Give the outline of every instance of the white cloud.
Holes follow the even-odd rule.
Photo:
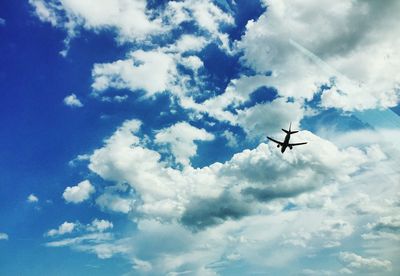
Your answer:
[[[106,231],[113,229],[113,224],[106,220],[94,219],[90,224],[84,225],[78,222],[76,223],[71,223],[65,222],[57,229],[53,229],[47,232],[47,236],[55,238],[61,238],[58,236],[68,233],[75,232],[75,237],[65,238],[45,243],[47,247],[68,247],[78,251],[94,253],[101,259],[105,259],[110,258],[117,254],[126,253],[129,247],[125,241],[117,241],[112,233]]]
[[[146,9],[147,2],[144,0],[131,1],[127,0],[119,0],[115,1],[109,0],[101,0],[101,2],[93,0],[84,1],[70,0],[64,0],[60,1],[56,0],[47,3],[41,0],[31,0],[30,2],[35,8],[35,12],[42,21],[49,21],[54,25],[68,29],[71,25],[74,29],[79,26],[89,30],[108,29],[115,29],[118,35],[118,39],[122,41],[143,40],[149,35],[156,34],[163,31],[160,19],[150,20],[151,12]]]
[[[83,107],[83,105],[81,101],[79,100],[75,94],[68,95],[70,96],[65,97],[63,101],[65,105],[72,107]]]
[[[100,93],[108,88],[129,89],[133,91],[138,90],[145,90],[146,95],[149,96],[165,91],[170,88],[173,84],[176,73],[176,65],[173,56],[156,50],[152,51],[147,51],[139,50],[131,53],[129,59],[116,61],[112,63],[99,64],[95,64],[92,73],[94,81],[92,87],[96,93]]]
[[[87,227],[88,230],[93,231],[103,232],[105,231],[113,228],[113,223],[109,221],[105,220],[94,219],[91,224]]]
[[[51,237],[58,236],[74,232],[82,231],[87,232],[97,232],[99,233],[104,232],[113,228],[113,223],[109,221],[95,218],[90,224],[85,225],[80,223],[79,221],[74,223],[72,222],[67,222],[67,221],[63,223],[56,229],[52,229],[47,232],[46,235]]]
[[[263,143],[253,150],[244,150],[223,164],[217,163],[196,170],[189,166],[181,170],[172,169],[160,161],[160,154],[145,147],[140,137],[140,121],[132,120],[124,123],[105,143],[104,147],[95,151],[90,158],[90,168],[104,179],[126,184],[108,187],[99,198],[113,198],[105,200],[104,208],[110,208],[115,198],[125,200],[122,209],[136,220],[137,230],[128,234],[128,238],[116,239],[111,235],[96,235],[84,234],[78,237],[49,242],[47,246],[68,246],[75,250],[94,253],[100,258],[108,258],[120,254],[133,264],[134,269],[153,274],[177,273],[189,270],[195,273],[213,273],[215,261],[222,260],[221,268],[235,261],[227,256],[240,256],[240,261],[263,270],[273,267],[281,268],[305,256],[318,256],[324,247],[339,251],[343,240],[353,235],[363,222],[358,213],[349,212],[350,203],[357,200],[356,193],[367,193],[371,202],[383,198],[392,200],[396,199],[378,191],[372,192],[368,188],[377,186],[369,173],[380,175],[378,164],[385,166],[382,162],[393,162],[385,146],[362,147],[358,149],[346,146],[342,149],[306,131],[296,134],[313,145],[283,154]],[[389,267],[388,261],[365,258],[361,259],[362,269],[355,268],[353,255],[342,255],[342,262],[346,264],[343,271],[378,271],[378,267]],[[111,229],[111,223],[96,219],[90,224],[78,228],[87,231],[106,231]],[[381,181],[380,189],[392,188],[389,194],[393,193],[392,183]],[[296,207],[290,211],[283,211],[289,201]],[[145,257],[139,253],[149,247],[154,248]],[[366,169],[371,166],[378,166],[372,171]],[[167,235],[168,240],[156,238]],[[274,252],[267,248],[278,248]],[[93,225],[105,225],[99,228]]]
[[[82,202],[86,200],[90,197],[91,194],[95,192],[95,188],[94,187],[90,182],[89,180],[85,180],[75,185],[77,186],[67,187],[63,193],[63,197],[67,202],[78,203]]]
[[[378,230],[400,231],[400,216],[388,216],[386,217],[381,217],[377,223],[370,224],[369,223],[368,228]]]
[[[224,93],[208,99],[202,103],[195,103],[189,99],[183,100],[182,105],[187,108],[192,108],[198,112],[206,114],[220,121],[225,121],[243,128],[248,135],[252,138],[264,137],[268,134],[275,133],[284,126],[288,126],[291,122],[294,128],[298,127],[300,121],[308,112],[301,101],[291,101],[284,97],[279,97],[268,102],[258,104],[245,108],[241,106],[250,100],[251,94],[260,88],[271,86],[271,77],[262,75],[254,76],[242,76],[237,79],[231,80]],[[274,93],[270,90],[265,90],[265,93]],[[234,110],[234,112],[230,111],[228,107]]]
[[[353,140],[354,146],[338,134],[333,136],[341,141],[341,148],[307,131],[298,132],[297,139],[310,142],[307,146],[282,154],[273,147],[263,143],[254,149],[242,151],[223,164],[216,163],[196,170],[188,166],[180,170],[172,168],[160,160],[160,154],[145,147],[140,136],[140,121],[132,120],[124,123],[105,143],[104,147],[97,150],[91,155],[89,168],[106,180],[129,185],[132,191],[120,188],[106,190],[100,197],[124,199],[125,213],[134,214],[139,230],[130,236],[132,246],[125,253],[128,259],[137,258],[141,248],[151,243],[158,255],[147,256],[143,261],[151,263],[151,273],[180,272],[183,268],[195,271],[212,271],[207,265],[231,254],[240,254],[242,261],[257,266],[283,266],[302,256],[317,254],[322,249],[340,250],[343,240],[356,234],[366,219],[381,212],[374,208],[367,210],[370,215],[361,220],[359,212],[353,212],[353,206],[360,198],[354,195],[358,193],[368,194],[371,206],[383,199],[391,199],[395,185],[387,181],[375,186],[375,179],[387,174],[379,168],[392,167],[396,157],[384,140],[374,139],[366,145]],[[174,252],[169,251],[168,244],[155,242],[154,236],[167,235],[174,245]],[[282,211],[289,202],[295,207],[290,211]],[[277,252],[265,253],[267,248],[280,248]],[[105,200],[104,207],[110,209],[112,200]],[[268,233],[259,229],[269,228]],[[174,236],[182,242],[176,243]],[[206,244],[214,244],[211,248]]]
[[[391,214],[387,216],[381,217],[375,222],[366,224],[366,228],[370,231],[362,235],[363,239],[368,240],[384,240],[386,239],[396,241],[400,241],[400,216],[394,215],[400,210],[396,207]],[[386,211],[390,209],[386,206]]]
[[[239,48],[244,52],[243,62],[259,72],[272,71],[273,75],[270,84],[276,87],[281,95],[288,96],[311,98],[318,89],[322,83],[329,83],[329,77],[335,77],[332,88],[322,93],[322,105],[326,107],[335,107],[347,110],[394,106],[400,101],[399,76],[395,74],[400,68],[398,53],[392,49],[399,48],[400,40],[394,31],[400,27],[399,22],[395,19],[400,9],[399,1],[391,1],[386,5],[378,5],[372,1],[355,1],[347,3],[338,2],[310,0],[305,1],[293,0],[284,2],[264,0],[269,9],[256,21],[248,21],[246,33],[238,44]],[[316,54],[311,56],[307,49]]]
[[[292,122],[293,127],[298,127],[300,121],[309,111],[304,107],[302,102],[289,100],[284,97],[279,97],[268,102],[257,104],[244,109],[243,104],[248,103],[252,93],[263,87],[267,87],[271,85],[271,77],[263,75],[257,75],[255,76],[241,76],[237,79],[232,79],[223,94],[208,99],[202,103],[195,103],[192,99],[186,98],[181,98],[181,103],[183,107],[193,109],[197,112],[208,115],[220,121],[228,122],[232,125],[242,127],[251,138],[260,137],[264,137],[268,134],[274,133],[281,129],[282,126],[286,126]],[[267,93],[273,93],[273,90],[263,90]]]
[[[118,95],[114,97],[113,100],[117,102],[121,102],[125,101],[128,97],[128,95],[126,95],[120,96]]]
[[[81,162],[88,160],[89,160],[90,156],[91,155],[85,154],[81,154],[83,155],[79,155],[75,157],[75,158],[68,162],[68,165],[72,167],[74,167]]]
[[[30,194],[27,199],[28,202],[30,203],[34,203],[39,201],[38,197],[33,194]]]
[[[234,133],[228,130],[225,130],[222,135],[224,137],[225,137],[228,143],[226,144],[230,147],[234,148],[238,146],[238,140]]]
[[[47,232],[47,236],[51,236],[50,237],[54,236],[63,235],[69,233],[70,233],[76,228],[77,224],[70,222],[65,222],[59,226],[58,229],[52,229]]]
[[[29,0],[29,3],[34,7],[36,15],[38,16],[41,21],[50,23],[54,26],[56,26],[58,21],[58,17],[56,13],[56,7],[53,2],[47,2],[40,0]]]
[[[189,56],[181,59],[181,64],[187,68],[192,70],[195,71],[199,70],[204,65],[200,58],[199,58],[196,56]]]
[[[251,93],[261,87],[266,86],[270,78],[266,76],[242,76],[238,79],[231,80],[224,93],[218,96],[210,98],[201,104],[190,103],[189,108],[194,108],[199,111],[206,113],[220,121],[227,121],[232,123],[236,123],[236,116],[227,110],[225,109],[229,106],[236,108],[250,99]]]
[[[137,120],[127,121],[107,140],[104,147],[95,151],[91,157],[89,168],[103,178],[120,183],[128,183],[135,191],[134,195],[119,196],[113,192],[106,192],[97,199],[97,203],[112,210],[128,212],[133,208],[139,214],[147,216],[167,219],[183,217],[187,224],[211,224],[231,218],[240,217],[252,211],[242,197],[252,197],[258,202],[266,202],[281,198],[291,198],[308,191],[320,188],[334,181],[347,181],[367,160],[366,153],[355,148],[339,150],[331,143],[321,139],[306,131],[299,133],[299,139],[309,142],[312,146],[303,147],[284,156],[274,148],[261,143],[255,150],[246,150],[237,154],[230,160],[223,164],[216,163],[200,169],[194,169],[188,166],[182,171],[168,167],[160,161],[160,154],[141,145],[140,138],[134,134],[138,132],[140,124]],[[171,151],[179,158],[191,156],[195,151],[192,142],[199,135],[191,136],[193,129],[188,125],[182,125],[184,130],[176,131],[172,128],[163,131],[163,136],[155,139],[168,142],[175,147]],[[215,211],[221,202],[229,203],[236,213],[229,214]],[[185,140],[186,135],[190,138]],[[284,175],[284,182],[281,175]]]
[[[132,205],[133,205],[135,201],[130,199],[123,198],[117,195],[112,194],[108,193],[105,193],[101,195],[96,199],[96,203],[100,206],[100,208],[108,210],[115,212],[125,213],[129,213],[132,209]]]
[[[300,121],[304,115],[304,111],[301,105],[296,102],[289,102],[283,98],[279,98],[269,103],[259,104],[241,111],[238,111],[237,120],[238,124],[251,136],[265,136],[269,133],[274,133],[280,130],[283,125],[285,129],[291,122],[294,130],[298,126]],[[285,113],[281,111],[285,109]]]
[[[214,136],[206,131],[205,129],[200,129],[193,126],[185,122],[181,122],[169,127],[161,130],[156,134],[155,138],[155,142],[161,144],[166,144],[170,146],[172,154],[176,157],[176,161],[184,165],[190,165],[190,158],[196,155],[197,150],[197,146],[194,141],[209,141],[214,139]]]
[[[331,271],[325,270],[319,270],[307,269],[303,269],[300,275],[311,276],[316,276],[323,275],[327,276],[331,275],[335,275],[335,273]]]
[[[390,261],[373,258],[366,258],[350,252],[342,252],[338,255],[340,260],[348,269],[357,271],[358,272],[380,272],[389,271],[392,269],[392,265]]]
[[[124,242],[116,242],[112,234],[110,233],[92,233],[88,234],[84,234],[80,236],[49,242],[46,243],[46,246],[51,247],[70,247],[75,250],[83,252],[87,252],[91,253],[96,254],[98,258],[103,259],[107,259],[112,257],[117,254],[127,253],[128,245]]]
[[[58,229],[52,229],[47,232],[46,236],[52,237],[54,241],[47,242],[45,246],[52,247],[69,247],[75,250],[80,251],[94,253],[101,259],[105,259],[110,258],[116,254],[125,253],[127,252],[127,244],[123,242],[116,241],[112,233],[108,232],[113,228],[113,223],[109,221],[95,218],[90,224],[84,225],[79,222],[73,223],[65,222],[58,227]],[[68,233],[69,235],[73,233],[76,235],[68,238],[61,238],[60,236]]]
[[[131,120],[123,123],[104,144],[89,156],[89,169],[105,180],[115,182],[115,186],[105,187],[95,201],[101,210],[121,213],[138,225],[136,231],[126,233],[128,238],[117,239],[109,232],[113,227],[112,222],[96,219],[88,224],[75,223],[74,233],[85,232],[80,236],[49,242],[48,246],[68,246],[75,250],[93,253],[102,259],[122,254],[134,268],[148,274],[187,273],[202,275],[214,274],[221,268],[238,260],[249,266],[265,269],[286,267],[305,257],[317,262],[327,252],[339,252],[344,239],[362,243],[361,251],[368,255],[378,250],[369,243],[399,236],[388,229],[396,225],[396,208],[384,200],[395,200],[399,173],[388,168],[394,168],[400,159],[396,151],[396,132],[386,132],[385,138],[372,131],[329,136],[335,144],[304,130],[292,138],[310,143],[282,155],[273,145],[260,143],[251,149],[245,149],[223,163],[216,163],[200,168],[191,168],[189,159],[198,151],[194,140],[210,140],[214,135],[183,122],[157,132],[155,142],[168,145],[178,161],[186,165],[178,168],[171,167],[155,149],[148,147],[148,138],[141,138],[139,121]],[[373,20],[367,29],[364,18],[376,18],[383,5],[372,10],[373,1],[344,3],[310,0],[305,1],[293,0],[288,2],[264,1],[270,6],[261,19],[248,23],[246,33],[236,46],[245,53],[242,62],[260,75],[240,77],[230,82],[224,93],[197,104],[189,95],[201,89],[202,60],[196,55],[212,40],[228,50],[230,42],[220,26],[233,23],[233,19],[210,1],[168,1],[165,10],[149,11],[143,1],[132,2],[127,0],[107,1],[95,11],[96,1],[82,3],[72,0],[44,2],[31,0],[40,19],[66,29],[72,38],[81,27],[93,31],[110,30],[116,31],[118,41],[146,40],[146,50],[134,50],[125,59],[93,66],[93,91],[98,95],[109,88],[143,90],[146,98],[168,90],[178,97],[182,106],[199,113],[243,128],[248,136],[259,137],[275,132],[292,121],[294,129],[307,112],[303,98],[311,99],[322,83],[332,82],[333,87],[322,94],[322,104],[348,110],[389,106],[397,101],[393,86],[398,79],[394,72],[398,71],[397,54],[388,50],[399,44],[397,38],[378,30],[392,18],[397,4],[389,3],[385,19]],[[179,27],[182,22],[194,22],[201,30],[202,37],[186,34],[161,48],[150,43],[148,38]],[[365,258],[345,252],[340,255],[346,265],[340,272],[378,271],[377,267],[390,267],[390,261]],[[280,98],[243,109],[242,105],[248,102],[252,93],[260,87],[276,87]],[[67,189],[70,202],[82,202],[95,190],[81,184]],[[224,135],[232,147],[239,143],[231,132],[225,131]],[[180,73],[178,64],[194,71],[194,77]],[[397,251],[388,249],[385,256],[379,257],[394,261]],[[303,272],[327,274],[331,271],[319,269]],[[353,263],[361,263],[365,270],[358,270]],[[198,87],[192,87],[187,80],[195,80]],[[135,23],[131,14],[137,14],[139,19]],[[54,237],[62,230],[53,228]],[[104,100],[118,100],[105,96]],[[364,59],[369,66],[362,66]],[[272,76],[264,75],[272,70]],[[373,34],[379,39],[371,40]]]
[[[205,37],[192,35],[184,34],[177,40],[175,44],[169,45],[167,49],[166,50],[177,53],[185,53],[189,51],[192,52],[198,52],[202,50],[205,46],[207,43],[207,41]]]
[[[6,22],[6,20],[0,17],[0,26],[5,26]]]
[[[145,261],[135,258],[133,258],[132,263],[134,264],[132,265],[135,270],[138,270],[146,272],[151,270],[152,268],[152,266],[150,262]]]
[[[206,30],[214,36],[221,39],[222,34],[220,31],[220,26],[226,24],[230,25],[234,24],[234,20],[232,16],[224,12],[217,6],[211,1],[207,0],[187,0],[185,1],[170,1],[167,6],[166,10],[166,14],[170,19],[172,23],[178,25],[184,22],[193,21],[202,29]]]
[[[8,234],[0,232],[0,240],[8,240],[9,238]]]
[[[323,226],[319,229],[318,234],[322,236],[323,238],[327,240],[323,245],[323,247],[328,248],[335,247],[340,245],[340,241],[346,237],[350,236],[353,232],[353,228],[351,224],[345,221],[339,220],[326,220],[323,224]]]
[[[135,1],[125,0],[101,0],[101,2],[93,0],[89,0],[84,2],[75,0],[52,0],[47,2],[43,0],[29,0],[30,3],[33,7],[35,13],[40,20],[44,22],[49,22],[54,26],[67,30],[67,37],[65,40],[66,48],[60,53],[64,56],[68,53],[70,40],[79,34],[79,27],[96,32],[100,30],[113,30],[117,35],[117,39],[119,43],[130,42],[145,42],[149,37],[157,35],[164,35],[168,36],[170,31],[185,22],[195,22],[200,29],[208,31],[210,36],[221,41],[225,49],[228,49],[227,40],[227,35],[221,32],[220,25],[233,24],[234,21],[231,15],[225,13],[211,1],[207,0],[196,1],[192,0],[180,1],[171,1],[165,6],[165,10],[158,9],[154,10],[148,9],[146,0],[139,0]]]

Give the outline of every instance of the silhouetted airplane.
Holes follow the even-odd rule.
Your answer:
[[[290,137],[290,135],[299,132],[297,131],[291,131],[291,124],[290,122],[289,130],[282,129],[286,134],[284,141],[285,142],[281,142],[267,136],[268,139],[278,144],[277,146],[278,148],[281,147],[281,151],[283,154],[288,146],[291,150],[293,146],[303,145],[308,143],[307,142],[297,143],[289,143]]]

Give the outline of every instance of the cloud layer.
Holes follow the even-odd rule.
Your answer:
[[[237,267],[249,273],[293,274],[303,270],[304,274],[373,273],[389,274],[400,269],[394,260],[399,253],[399,204],[398,200],[400,155],[394,138],[399,135],[398,130],[365,129],[357,131],[337,131],[334,117],[321,129],[300,131],[291,141],[308,141],[307,145],[281,154],[274,144],[263,143],[267,134],[281,135],[278,131],[292,122],[293,128],[299,129],[330,108],[345,116],[340,112],[392,107],[399,103],[399,57],[395,50],[400,46],[397,15],[400,9],[398,1],[389,1],[384,5],[369,1],[335,2],[324,0],[262,1],[264,9],[259,18],[250,19],[235,42],[228,32],[239,20],[239,2],[201,0],[171,1],[158,5],[145,1],[121,1],[29,0],[39,20],[66,31],[65,48],[61,53],[66,56],[71,39],[78,39],[81,30],[99,33],[112,31],[118,44],[126,44],[129,49],[122,59],[93,63],[90,92],[94,101],[99,99],[116,105],[129,100],[125,93],[131,92],[142,103],[154,102],[161,95],[170,97],[170,110],[148,109],[142,120],[123,117],[102,146],[76,158],[88,162],[87,180],[65,189],[63,197],[67,203],[80,203],[94,196],[94,206],[110,216],[135,225],[135,229],[122,231],[110,221],[94,218],[87,224],[66,221],[59,226],[46,232],[48,247],[69,247],[77,251],[93,253],[102,259],[120,256],[130,263],[135,274],[158,274],[229,275]],[[209,62],[217,55],[236,61],[234,73],[221,76],[222,81],[216,81]],[[74,107],[84,106],[73,93],[63,100],[66,105]],[[211,157],[207,164],[196,168],[192,165],[194,158]],[[323,269],[319,262],[328,255],[337,257]],[[207,156],[199,156],[199,144],[208,149]],[[113,96],[113,90],[122,90],[125,96]],[[222,144],[220,140],[227,141],[229,148]]]

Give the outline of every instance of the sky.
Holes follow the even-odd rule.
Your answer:
[[[400,89],[400,39],[400,1],[259,0],[194,0],[172,1],[140,0],[33,0],[15,1],[0,1],[0,275],[366,275],[400,275],[400,269]],[[297,132],[290,141],[308,143],[282,153],[266,136],[281,140],[290,123]]]

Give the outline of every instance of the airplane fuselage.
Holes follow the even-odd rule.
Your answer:
[[[290,137],[290,133],[287,133],[285,137],[284,141],[281,148],[281,152],[284,153],[289,144]]]

